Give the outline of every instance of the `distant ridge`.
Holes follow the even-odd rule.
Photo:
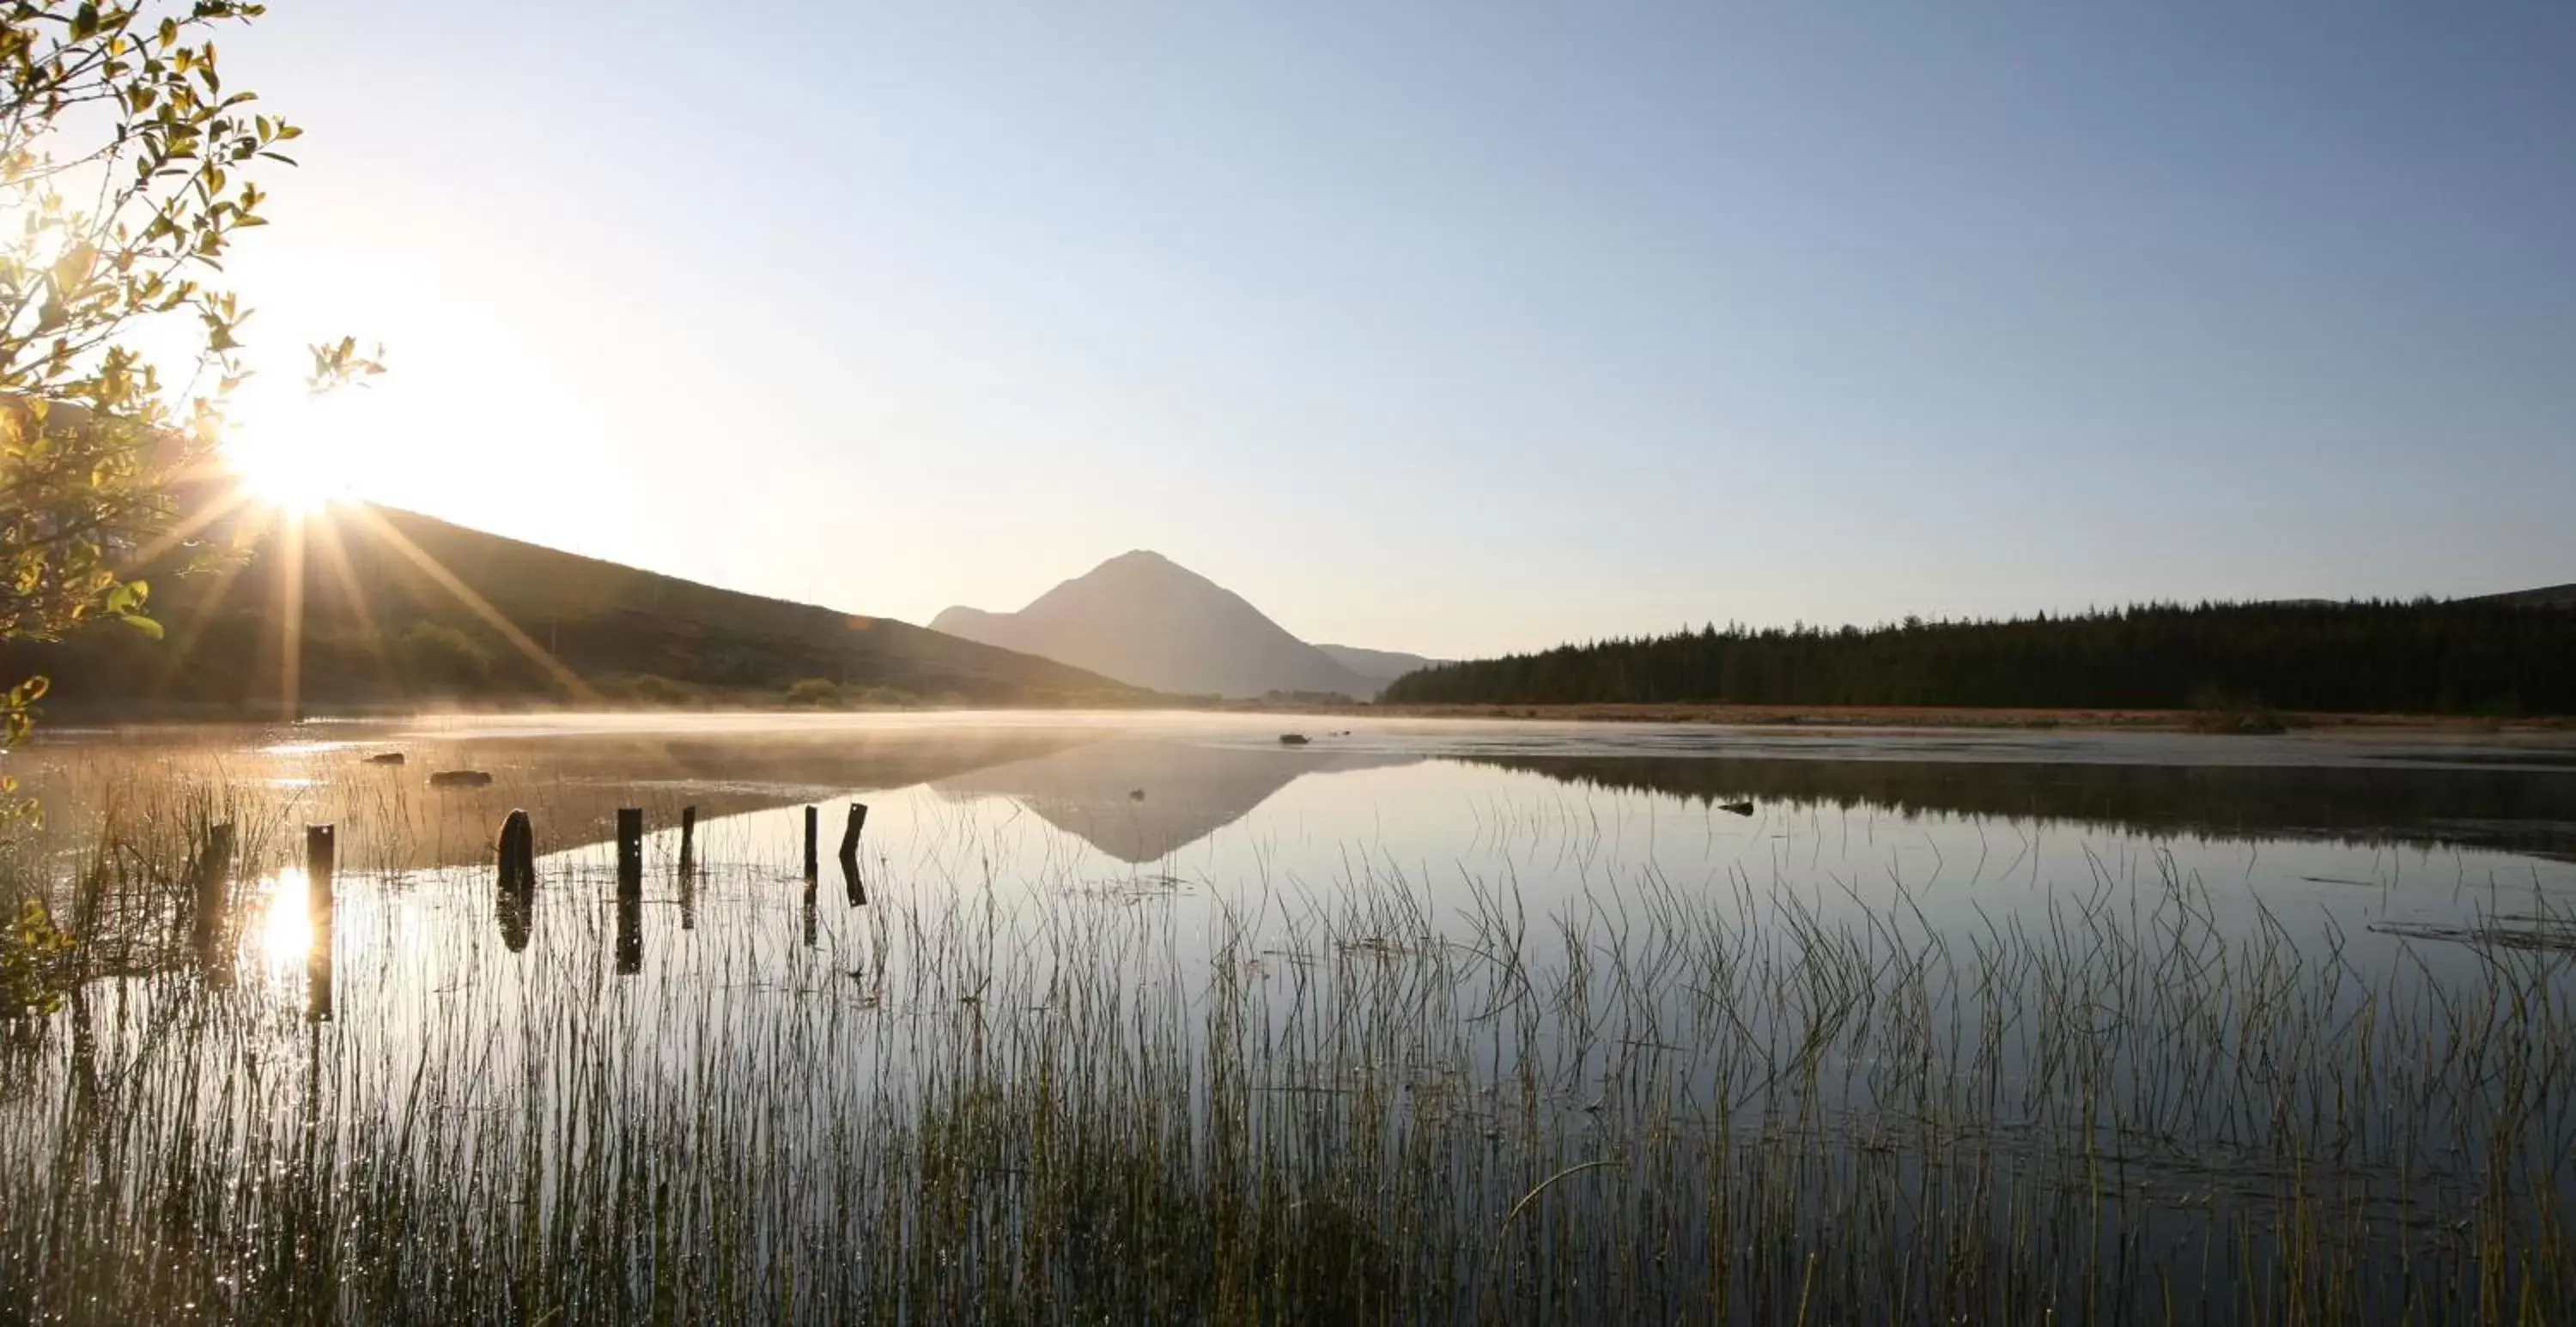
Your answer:
[[[1405,674],[1446,662],[1408,653],[1368,649],[1319,642],[1315,647],[1345,667],[1374,683],[1379,690]]]
[[[1063,582],[1016,613],[995,613],[962,606],[946,609],[932,622],[932,629],[999,647],[1039,655],[1141,687],[1175,694],[1256,697],[1279,691],[1372,698],[1393,678],[1387,663],[1416,657],[1373,651],[1345,651],[1343,657],[1298,639],[1236,594],[1152,551],[1136,550],[1109,559],[1080,577]]]
[[[792,683],[817,678],[851,698],[1018,705],[1123,704],[1143,699],[1134,689],[1078,668],[886,619],[733,591],[516,540],[395,508],[358,504],[334,510],[302,568],[297,695],[312,704],[381,704],[437,699],[597,703],[777,700]],[[0,653],[12,672],[45,672],[56,684],[49,702],[75,706],[140,700],[212,707],[265,706],[281,699],[289,562],[274,532],[255,537],[246,563],[229,574],[153,575],[150,607],[169,637],[157,643],[122,627],[90,628],[58,644],[17,644]]]
[[[2479,597],[2478,602],[2497,602],[2521,606],[2576,608],[2576,582]]]

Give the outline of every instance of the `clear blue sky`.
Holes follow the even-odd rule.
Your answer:
[[[2576,576],[2576,5],[1775,3],[1753,6],[910,5],[906,6],[281,2],[225,46],[229,75],[310,130],[257,248],[234,265],[283,382],[301,340],[346,330],[386,341],[395,373],[327,417],[365,492],[493,529],[718,583],[922,622],[952,601],[1008,609],[1118,551],[1149,546],[1232,587],[1307,639],[1466,655],[1701,622],[1870,621],[2176,598],[2488,592]]]

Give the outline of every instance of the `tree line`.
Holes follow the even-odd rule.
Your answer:
[[[2499,600],[2158,604],[2012,620],[1921,621],[1862,628],[1711,626],[1659,636],[1607,640],[1417,671],[1394,682],[1382,700],[1402,704],[1680,703],[2175,709],[2263,706],[2290,710],[2514,715],[2576,713],[2576,610]]]

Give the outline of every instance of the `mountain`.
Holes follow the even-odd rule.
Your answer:
[[[1252,697],[1271,692],[1333,693],[1361,699],[1375,695],[1384,684],[1287,632],[1238,595],[1156,554],[1139,550],[1112,558],[1083,576],[1064,582],[1016,613],[993,613],[965,607],[950,607],[933,620],[932,629],[999,647],[1040,655],[1141,687],[1180,694]]]
[[[1315,647],[1347,668],[1372,682],[1379,691],[1404,674],[1448,662],[1407,653],[1368,649],[1319,642]]]
[[[927,700],[1010,705],[1128,704],[1146,699],[1133,688],[1078,668],[894,621],[727,590],[511,539],[394,508],[352,503],[312,517],[301,527],[270,521],[236,533],[248,555],[212,572],[151,576],[150,610],[167,632],[157,643],[117,623],[92,626],[57,644],[14,643],[0,654],[0,674],[45,673],[55,682],[49,705],[101,709],[135,702],[275,711],[290,691],[307,706],[398,704],[429,698],[601,704],[631,701],[774,701],[804,678],[811,699]],[[291,622],[298,648],[285,649]]]

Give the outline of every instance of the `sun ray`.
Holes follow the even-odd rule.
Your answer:
[[[224,564],[213,570],[210,591],[199,596],[175,634],[174,647],[165,653],[164,661],[154,680],[153,689],[156,693],[166,690],[186,665],[205,632],[214,622],[232,588],[248,565],[245,559]]]
[[[301,719],[300,689],[304,587],[304,518],[300,512],[280,510],[278,535],[280,555],[278,577],[280,616],[280,704],[282,721],[293,723]]]
[[[581,702],[595,702],[599,697],[586,683],[539,644],[370,506],[358,504],[348,510],[369,526],[370,530],[436,583],[466,609],[502,635],[505,640]]]
[[[331,519],[327,509],[310,520],[308,526],[314,533],[313,545],[318,549],[321,564],[357,619],[363,644],[375,661],[380,679],[390,684],[399,684],[395,663],[379,628],[367,596],[360,587],[338,523]]]
[[[162,555],[219,521],[251,505],[251,498],[246,489],[234,487],[180,520],[170,529],[138,548],[125,562],[132,571],[143,571]]]

